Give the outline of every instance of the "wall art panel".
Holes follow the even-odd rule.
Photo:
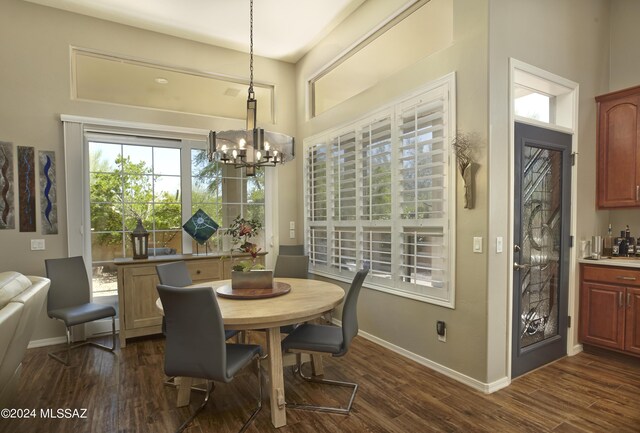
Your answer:
[[[0,142],[0,229],[15,229],[14,181],[13,148],[12,143],[6,142]]]
[[[35,172],[34,147],[29,147],[17,146],[18,177],[19,221],[20,232],[36,232],[36,209]]]
[[[55,155],[54,151],[39,151],[39,181],[41,194],[40,198],[41,220],[42,224],[41,229],[41,234],[58,234],[57,205],[57,185],[56,178]]]

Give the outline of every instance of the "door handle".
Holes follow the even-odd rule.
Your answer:
[[[640,185],[636,185],[636,201],[640,201]]]
[[[627,294],[627,308],[631,308],[631,294],[629,291]]]
[[[624,305],[624,296],[622,292],[619,292],[618,300],[619,306],[619,308],[622,308]]]
[[[516,262],[514,262],[513,267],[516,270],[521,270],[530,268],[532,266],[529,264],[519,264]]]

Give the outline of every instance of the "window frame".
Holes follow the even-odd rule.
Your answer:
[[[121,137],[129,136],[138,140],[146,140],[150,143],[159,143],[171,141],[179,142],[179,149],[190,157],[181,159],[182,222],[191,217],[191,149],[206,150],[206,143],[209,130],[175,127],[156,124],[149,124],[67,115],[61,115],[64,132],[64,153],[67,226],[68,256],[80,255],[84,257],[88,275],[92,275],[89,181],[89,149],[87,135],[95,133]],[[277,192],[274,187],[277,183],[277,170],[265,170],[264,241],[269,250],[272,246],[272,239],[277,238],[277,228],[274,223],[277,219]],[[191,237],[182,229],[183,254],[192,254]],[[101,303],[117,303],[117,295],[99,297]],[[272,266],[275,259],[266,255],[267,266]]]
[[[391,279],[377,278],[370,273],[365,283],[366,287],[390,294],[455,309],[455,237],[457,172],[455,159],[450,143],[456,132],[456,86],[455,73],[453,72],[410,93],[339,127],[335,127],[305,139],[303,143],[304,217],[304,243],[310,258],[310,273],[350,283],[357,268],[361,267],[364,255],[364,234],[374,230],[391,230]],[[446,214],[444,218],[430,219],[401,219],[398,198],[400,190],[399,163],[399,117],[404,109],[421,101],[427,102],[438,97],[443,98],[443,142],[446,158],[443,177],[446,205],[443,210]],[[362,126],[374,124],[386,117],[391,117],[391,186],[392,206],[390,219],[363,219],[362,181],[365,177],[360,174],[356,180],[356,220],[337,220],[334,214],[334,201],[331,178],[333,173],[331,147],[332,138],[354,132],[356,137],[356,165],[357,174],[362,168]],[[401,283],[400,266],[400,249],[402,232],[406,229],[414,229],[431,231],[440,230],[445,244],[445,265],[446,289],[411,284],[414,289],[408,289],[408,285]],[[309,155],[313,147],[326,146],[326,164],[324,169],[326,174],[326,218],[310,220],[311,207],[319,202],[311,200],[309,193],[310,182],[316,178],[310,178]],[[332,232],[336,230],[351,230],[356,229],[356,265],[354,271],[332,269]],[[308,249],[317,231],[326,231],[326,264],[316,257],[317,251]]]

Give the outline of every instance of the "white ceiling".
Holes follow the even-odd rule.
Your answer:
[[[25,0],[35,3],[192,40],[242,51],[248,51],[249,41],[249,0]],[[365,0],[254,0],[254,53],[258,55],[294,63]]]

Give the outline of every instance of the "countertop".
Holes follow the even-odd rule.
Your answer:
[[[607,266],[629,267],[632,268],[640,268],[640,258],[625,257],[615,258],[611,258],[606,257],[596,260],[584,258],[578,260],[579,263],[584,264]]]

